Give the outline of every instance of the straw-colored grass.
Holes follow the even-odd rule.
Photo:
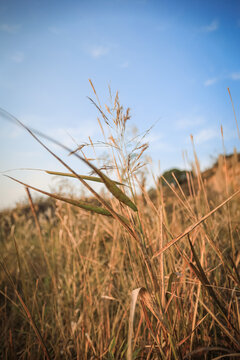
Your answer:
[[[94,189],[94,182],[89,185],[88,180],[93,180],[79,175],[60,159],[58,159],[72,175],[91,191],[91,197],[78,200],[54,194],[55,202],[33,203],[31,184],[26,184],[29,205],[1,214],[0,251],[1,255],[0,294],[1,325],[0,354],[2,359],[186,359],[240,359],[240,249],[239,226],[240,210],[239,193],[240,185],[238,175],[239,163],[236,155],[233,162],[224,156],[214,176],[221,190],[214,191],[212,183],[201,174],[196,153],[194,171],[187,174],[185,183],[181,188],[175,176],[176,186],[163,186],[164,180],[158,183],[151,194],[147,191],[142,170],[144,152],[148,146],[138,137],[127,144],[125,136],[126,124],[130,117],[129,110],[124,112],[117,95],[110,106],[103,110],[100,103],[96,104],[103,120],[98,119],[104,139],[110,150],[108,167],[114,170],[107,171],[101,166],[88,161],[81,146],[78,151],[66,150],[87,164],[99,181],[105,185],[106,191],[99,194]],[[27,129],[38,141],[42,142],[35,131]],[[90,138],[90,147],[94,145]]]

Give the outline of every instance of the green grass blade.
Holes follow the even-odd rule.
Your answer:
[[[113,181],[104,174],[96,167],[91,163],[85,159],[81,157],[82,162],[83,161],[97,173],[102,180],[105,185],[112,194],[116,198],[121,202],[130,207],[132,210],[137,211],[138,211],[137,207],[136,206],[129,198],[129,197],[124,194],[116,185]]]
[[[77,178],[77,176],[71,173],[67,173],[54,171],[44,170],[47,173],[51,175],[55,175],[59,176],[70,177]],[[102,179],[98,177],[93,176],[79,175],[78,173],[78,177],[82,178],[82,179],[96,182],[103,183],[104,183]],[[118,185],[120,185],[127,186],[124,184],[116,181],[110,180],[113,182]]]
[[[50,193],[39,189],[24,183],[12,177],[8,176],[6,176],[13,180],[25,186],[41,193],[48,196],[64,202],[69,203],[73,205],[81,208],[85,210],[93,212],[99,214],[112,217],[112,214],[107,210],[101,207],[95,206],[79,200],[76,200],[63,197],[59,195]]]

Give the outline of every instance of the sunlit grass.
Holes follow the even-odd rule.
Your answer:
[[[239,167],[238,154],[220,161],[214,174],[221,190],[215,191],[209,179],[205,179],[201,173],[196,153],[194,171],[186,174],[186,181],[181,186],[173,173],[175,187],[166,179],[160,180],[150,194],[145,186],[143,154],[148,149],[143,136],[128,140],[125,135],[126,124],[130,117],[129,108],[125,111],[119,104],[118,93],[110,105],[103,110],[99,101],[96,105],[103,119],[98,119],[106,145],[110,151],[108,164],[97,166],[87,159],[80,146],[79,152],[64,148],[70,153],[86,163],[96,176],[79,175],[45,146],[67,169],[69,173],[56,173],[53,169],[47,173],[62,176],[74,176],[93,194],[89,198],[79,199],[67,198],[59,194],[48,193],[56,202],[46,203],[40,212],[38,203],[34,205],[29,188],[46,193],[27,184],[22,184],[26,186],[30,206],[1,214],[1,303],[1,333],[0,346],[1,358],[18,359],[140,359],[214,359],[240,357],[240,313],[239,309],[240,287],[239,265],[240,257],[239,218],[240,214],[239,189]],[[94,190],[94,181],[102,182],[107,191],[99,193]],[[31,134],[40,142],[37,134],[30,130]]]

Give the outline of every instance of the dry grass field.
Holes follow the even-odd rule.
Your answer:
[[[19,205],[15,210],[2,212],[0,220],[0,259],[1,263],[0,284],[0,355],[1,359],[160,359],[240,359],[240,353],[240,206],[239,195],[240,191],[239,158],[237,153],[230,157],[222,155],[214,167],[207,172],[201,173],[196,153],[193,171],[186,174],[186,182],[180,185],[175,178],[175,186],[164,181],[156,181],[154,190],[148,191],[144,174],[144,152],[148,146],[137,137],[130,150],[126,142],[125,127],[129,117],[129,111],[124,111],[116,96],[112,105],[104,109],[97,104],[101,117],[99,123],[110,152],[108,163],[112,166],[111,172],[97,168],[81,152],[84,148],[73,154],[81,154],[80,162],[84,160],[105,187],[105,192],[94,193],[95,182],[78,175],[70,167],[66,170],[91,191],[91,197],[79,199],[61,199],[61,194],[55,194],[55,199],[44,200],[33,203],[31,195],[33,191],[29,183],[27,192],[29,205]],[[123,186],[109,179],[115,178]]]

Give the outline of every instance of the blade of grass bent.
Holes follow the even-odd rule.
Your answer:
[[[72,173],[56,172],[58,171],[43,170],[47,173],[51,175],[55,175],[59,176],[70,177],[76,178],[78,177],[73,174]],[[87,180],[95,182],[104,183],[102,179],[98,177],[93,176],[89,176],[77,174],[79,175],[77,176],[85,180]],[[125,186],[125,184],[112,180],[111,181],[118,185],[122,185]]]
[[[85,159],[81,157],[80,157],[83,162],[84,162],[96,172],[102,180],[110,192],[121,202],[125,204],[135,211],[139,211],[138,210],[136,206],[129,198],[129,197],[124,194],[116,185],[113,181],[104,174],[96,167],[91,163]]]
[[[10,176],[4,175],[11,179],[21,184],[30,188],[43,194],[61,201],[72,204],[73,205],[82,208],[82,209],[96,213],[107,216],[111,216],[112,218],[112,214],[107,210],[103,208],[95,206],[92,205],[87,203],[80,200],[76,200],[63,197],[59,195],[50,193],[34,187],[24,183]]]
[[[160,314],[158,310],[152,300],[151,296],[144,286],[139,288],[132,290],[131,301],[129,320],[128,345],[127,356],[127,360],[131,360],[132,358],[132,345],[133,329],[133,325],[136,305],[137,299],[140,298],[141,304],[143,309],[146,322],[150,324],[149,325],[148,327],[156,343],[163,358],[165,358],[164,354],[158,341],[152,330],[152,327],[149,321],[146,311],[145,306],[147,307],[160,323],[164,331],[169,334],[167,329],[164,324]]]
[[[139,293],[141,289],[141,287],[136,289],[135,288],[132,292],[131,299],[130,313],[129,318],[129,322],[128,339],[128,343],[127,356],[127,360],[132,360],[132,345],[133,327],[134,317],[136,304]]]

